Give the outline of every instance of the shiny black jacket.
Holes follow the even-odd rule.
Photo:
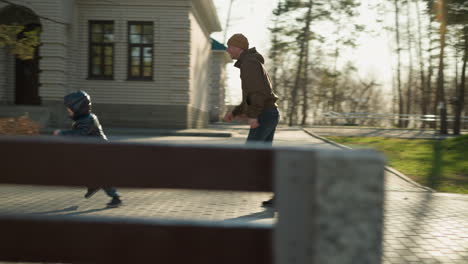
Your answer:
[[[73,122],[71,130],[64,130],[60,131],[59,135],[66,136],[84,136],[95,137],[100,138],[107,141],[107,138],[103,131],[103,130],[96,115],[90,113],[78,117],[73,119],[76,121]]]
[[[91,98],[86,92],[82,91],[78,91],[69,94],[64,97],[64,105],[68,108],[74,113],[72,117],[74,121],[71,130],[64,130],[60,131],[59,135],[68,136],[84,136],[95,137],[107,140],[107,138],[104,133],[97,117],[97,116],[91,113]]]

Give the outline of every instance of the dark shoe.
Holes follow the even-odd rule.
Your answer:
[[[270,207],[268,208],[274,207],[275,201],[275,200],[273,197],[272,199],[265,201],[262,202],[262,206],[265,207]]]
[[[83,196],[88,199],[88,198],[92,197],[95,193],[99,191],[100,188],[88,188],[88,189],[85,195]]]
[[[122,202],[119,197],[113,197],[111,201],[108,203],[107,204],[108,207],[117,207],[121,205],[122,203]]]

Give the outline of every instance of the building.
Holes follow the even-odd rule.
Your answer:
[[[211,33],[222,30],[212,0],[10,0],[0,2],[0,24],[25,24],[26,29],[41,28],[41,45],[34,60],[22,61],[17,59],[4,48],[0,50],[0,111],[3,115],[21,112],[28,112],[40,119],[48,126],[57,127],[69,125],[62,102],[64,94],[80,89],[87,91],[93,97],[93,109],[104,126],[124,127],[173,128],[193,128],[206,126],[215,107],[211,106],[213,94],[223,95],[224,91],[211,91],[212,88],[222,89],[222,69],[224,65],[217,50],[212,51]]]

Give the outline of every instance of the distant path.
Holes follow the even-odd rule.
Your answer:
[[[443,138],[448,136],[440,136],[437,130],[429,129],[390,129],[382,128],[360,127],[338,126],[314,126],[305,128],[308,131],[310,131],[320,136],[345,136],[368,137],[381,137],[404,138],[433,139]],[[468,130],[463,130],[461,134],[468,134]],[[451,137],[454,135],[450,135],[447,137]]]

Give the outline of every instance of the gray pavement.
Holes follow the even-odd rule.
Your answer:
[[[39,215],[62,215],[73,217],[101,216],[106,217],[133,217],[151,219],[161,218],[168,219],[184,219],[218,221],[232,221],[248,223],[274,224],[277,216],[275,212],[260,207],[260,202],[271,197],[271,193],[231,192],[153,189],[119,189],[124,199],[124,206],[112,209],[104,208],[108,199],[103,192],[99,192],[89,200],[82,198],[85,190],[81,188],[67,188],[7,185],[0,185],[0,213],[6,214],[15,213]],[[438,193],[426,189],[398,174],[385,172],[385,187],[383,263],[468,263],[468,195],[461,195]],[[109,134],[110,141],[131,142],[150,142],[184,144],[243,144],[248,131],[244,126],[235,126],[215,125],[203,132],[223,131],[223,136],[208,137],[171,135],[161,136],[148,134],[142,135]],[[306,146],[322,148],[337,148],[335,146],[310,135],[314,128],[307,133],[299,128],[279,128],[274,143],[278,146]],[[225,137],[228,132],[231,137]]]

